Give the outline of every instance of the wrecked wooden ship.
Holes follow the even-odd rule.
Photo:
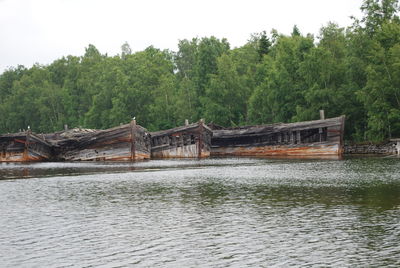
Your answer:
[[[209,157],[210,154],[212,131],[207,125],[205,125],[203,119],[198,122],[191,124],[185,123],[185,126],[178,127],[166,130],[154,132],[151,132],[151,157],[156,158],[202,158]]]
[[[46,161],[51,159],[53,154],[53,149],[51,144],[47,142],[41,136],[34,134],[29,130],[27,131],[18,133],[1,135],[0,138],[0,162],[25,162],[42,161]]]
[[[192,124],[186,122],[184,126],[150,133],[144,128],[136,124],[135,120],[128,124],[104,130],[74,129],[48,134],[34,134],[30,131],[0,136],[0,162],[56,161],[131,161],[154,158],[203,158],[211,156],[287,156],[291,157],[304,156],[340,156],[343,152],[343,139],[345,116],[333,118],[294,123],[251,126],[246,126],[234,128],[224,128],[213,124],[205,125],[203,120]]]
[[[211,153],[212,156],[318,156],[341,155],[343,151],[343,140],[345,116],[340,117],[295,123],[283,123],[268,125],[248,126],[233,128],[224,128],[216,126],[210,126],[213,130]]]
[[[46,135],[49,142],[53,144],[55,153],[54,158],[60,161],[130,161],[141,160],[150,158],[150,136],[146,129],[136,124],[136,121],[132,121],[131,123],[104,130],[87,130],[87,129],[64,131],[66,132]]]

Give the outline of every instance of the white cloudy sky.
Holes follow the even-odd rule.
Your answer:
[[[319,29],[329,21],[335,22],[342,26],[349,26],[351,22],[350,15],[361,16],[359,9],[363,0],[196,0],[80,0],[0,0],[0,74],[7,67],[20,64],[30,67],[33,63],[48,64],[58,58],[68,55],[83,55],[84,48],[93,43],[103,53],[114,55],[120,53],[120,47],[126,40],[134,51],[142,50],[150,45],[163,49],[176,50],[178,40],[188,38],[209,36],[213,35],[219,38],[226,37],[233,47],[243,45],[253,33],[277,29],[280,33],[289,34],[296,23],[302,33],[318,34]]]

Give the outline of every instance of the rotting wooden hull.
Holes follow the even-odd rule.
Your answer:
[[[185,145],[181,147],[172,147],[166,146],[169,148],[159,148],[159,150],[153,150],[151,156],[154,158],[197,158],[195,157],[202,158],[206,158],[210,156],[210,150],[205,151],[203,150],[199,152],[199,148],[198,144],[192,144],[188,145]]]
[[[142,127],[135,124],[128,124],[110,129],[97,131],[82,136],[77,139],[72,138],[59,141],[57,143],[58,150],[56,150],[58,159],[66,161],[132,161],[148,159],[150,158],[150,137],[147,131]]]
[[[53,153],[51,145],[38,136],[28,132],[24,133],[11,134],[0,136],[0,162],[31,162],[46,161],[51,160]]]
[[[211,140],[212,132],[201,120],[200,122],[184,126],[162,131],[154,132],[151,133],[152,146],[151,151],[151,158],[205,158],[210,156],[211,152],[210,148],[211,146]]]
[[[270,146],[262,146],[246,147],[242,146],[234,147],[226,147],[212,148],[212,152],[211,152],[213,156],[295,156],[293,157],[302,156],[316,156],[335,155],[339,155],[342,153],[339,145],[334,143],[335,144],[325,144],[295,145],[290,146],[286,145]]]
[[[0,162],[37,162],[50,160],[48,158],[43,156],[44,155],[37,154],[33,152],[7,152],[0,156]]]
[[[29,132],[10,134],[0,136],[0,162],[21,162],[55,160],[68,161],[131,161],[155,158],[205,158],[211,156],[284,156],[292,157],[333,156],[340,156],[343,152],[343,137],[345,116],[335,118],[294,123],[257,126],[250,126],[227,129],[219,127],[212,130],[201,121],[193,124],[157,132],[149,133],[135,122],[106,130],[91,130],[87,132],[79,130],[74,135],[69,135],[65,132],[61,132],[39,136]]]
[[[211,156],[286,156],[290,157],[313,156],[340,156],[343,152],[343,140],[344,124],[345,116],[323,120],[317,120],[305,122],[244,127],[232,129],[222,129],[214,130],[211,149]]]
[[[130,144],[119,143],[117,146],[110,147],[99,144],[95,145],[90,148],[83,149],[70,151],[62,155],[62,159],[65,161],[132,161],[150,159],[150,152],[144,152],[136,151],[133,157],[130,150],[130,149],[125,146],[130,146]]]

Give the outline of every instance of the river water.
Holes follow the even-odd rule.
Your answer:
[[[133,163],[66,163],[0,164],[0,267],[372,267],[400,267],[400,158],[350,158],[343,160],[305,160],[238,158],[196,160],[157,160]]]

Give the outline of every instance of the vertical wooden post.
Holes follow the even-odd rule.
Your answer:
[[[301,144],[301,132],[299,129],[297,132],[297,144]]]
[[[181,147],[185,146],[184,145],[183,133],[181,133],[179,137],[179,146]]]
[[[337,154],[341,155],[343,154],[344,148],[344,134],[345,120],[345,116],[343,115],[340,120],[341,120],[340,138],[340,146],[339,153]]]
[[[397,146],[396,144],[397,153],[400,157],[400,140],[397,140]]]
[[[24,161],[28,161],[29,159],[29,148],[30,138],[30,134],[31,132],[29,128],[27,132],[26,130],[26,137],[25,142],[24,151],[23,155]]]
[[[199,137],[198,144],[198,158],[201,158],[202,149],[203,145],[203,129],[204,119],[200,119],[199,123],[198,132]]]
[[[136,149],[135,147],[136,139],[135,135],[136,125],[136,121],[134,118],[131,122],[130,126],[131,128],[131,160],[132,162],[135,161],[135,153]]]
[[[325,120],[325,117],[324,110],[319,110],[320,115],[320,119],[323,120]]]
[[[323,128],[319,128],[319,142],[322,142],[323,140]]]
[[[30,138],[29,135],[30,137],[29,130],[26,135],[25,145],[24,152],[24,160],[27,161],[29,157],[29,142]]]

